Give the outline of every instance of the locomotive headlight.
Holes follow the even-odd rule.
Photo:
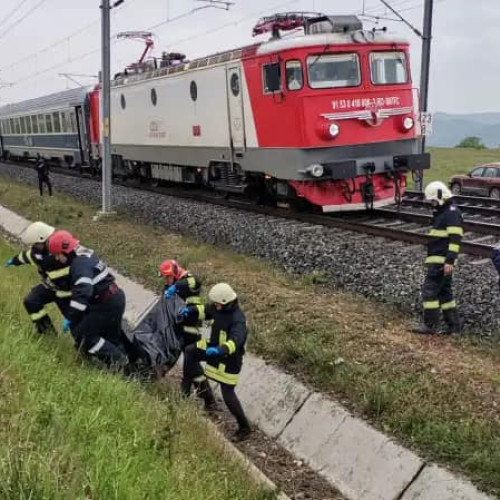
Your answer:
[[[337,124],[333,123],[331,124],[330,124],[328,129],[329,135],[333,138],[334,138],[338,135],[340,131],[340,127]]]
[[[414,121],[412,117],[405,117],[403,121],[403,128],[407,131],[411,130],[412,129],[414,125]]]
[[[324,173],[324,169],[323,165],[319,164],[314,164],[307,167],[307,172],[314,177],[318,177],[317,178],[321,177]]]

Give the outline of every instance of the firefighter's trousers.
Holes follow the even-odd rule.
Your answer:
[[[126,355],[126,340],[124,332],[122,330],[122,319],[125,308],[125,294],[120,288],[116,293],[102,301],[94,303],[89,305],[82,320],[75,325],[72,329],[72,334],[75,340],[77,348],[86,354],[96,357],[109,365],[117,365],[124,366],[128,363],[128,359]]]
[[[452,275],[444,276],[444,266],[440,264],[431,264],[427,266],[427,274],[422,288],[422,292],[424,315],[424,322],[426,326],[433,329],[437,329],[440,319],[440,311],[442,311],[445,322],[449,330],[455,332],[460,330],[460,325],[456,302],[454,300],[452,288]]]
[[[227,408],[236,419],[240,429],[249,429],[249,423],[235,391],[235,386],[219,382],[222,396]],[[186,378],[190,380],[196,380],[199,376],[204,376],[204,372],[199,362],[207,360],[206,351],[197,347],[195,343],[186,348],[184,353],[185,359]],[[204,381],[210,392],[205,395],[208,397],[214,398],[207,380]],[[203,397],[203,393],[199,394]]]
[[[55,303],[64,317],[66,315],[69,309],[70,297],[62,298],[58,297],[55,291],[42,284],[39,284],[31,289],[30,293],[23,299],[24,306],[39,333],[44,333],[54,328],[45,306],[51,303]]]

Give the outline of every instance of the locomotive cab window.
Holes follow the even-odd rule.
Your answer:
[[[303,76],[302,65],[299,60],[290,60],[286,61],[285,68],[285,77],[288,91],[289,90],[291,91],[303,89]]]
[[[307,57],[307,65],[309,86],[314,89],[334,88],[359,86],[361,82],[361,74],[358,54],[353,53],[347,54],[339,54],[311,55]]]
[[[376,85],[402,84],[407,83],[408,79],[406,57],[404,52],[399,51],[397,52],[372,52],[370,55],[370,70],[372,83]]]
[[[277,92],[281,90],[281,74],[280,63],[272,63],[263,66],[263,92],[266,94],[273,93]]]

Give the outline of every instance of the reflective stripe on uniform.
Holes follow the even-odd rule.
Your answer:
[[[448,226],[446,230],[448,235],[454,234],[456,235],[463,236],[463,228],[459,226]]]
[[[438,300],[435,300],[431,301],[424,301],[423,304],[423,308],[427,310],[435,309],[439,309],[440,308],[440,304]]]
[[[206,380],[206,376],[205,375],[202,375],[198,376],[192,379],[196,383],[200,383]]]
[[[31,265],[36,265],[36,264],[33,258],[31,249],[26,252],[26,256],[28,260]]]
[[[442,310],[446,310],[453,309],[457,307],[456,301],[454,300],[451,301],[443,303],[441,303],[441,308]]]
[[[187,283],[190,290],[192,290],[196,289],[196,279],[192,276],[188,276],[187,279]]]
[[[224,344],[228,349],[228,354],[234,354],[236,351],[236,345],[234,341],[233,340],[229,340]]]
[[[73,300],[71,300],[70,303],[70,307],[71,307],[80,311],[84,311],[87,309],[87,305]]]
[[[91,280],[93,285],[97,284],[101,281],[107,276],[108,276],[109,272],[108,268],[106,267],[104,270]]]
[[[207,349],[207,339],[200,339],[196,344],[196,346],[198,349],[205,350]]]
[[[66,298],[71,297],[72,293],[71,291],[56,290],[56,297],[61,298]]]
[[[446,237],[448,236],[448,232],[445,230],[435,229],[431,229],[430,233],[429,231],[429,236],[434,237]]]
[[[30,317],[33,322],[35,322],[48,315],[48,311],[43,308],[38,312],[30,314]]]
[[[425,264],[444,264],[446,259],[446,257],[444,256],[428,256],[425,261]]]
[[[229,385],[237,385],[239,378],[239,374],[231,374],[225,372],[225,364],[220,363],[217,368],[207,364],[205,367],[205,373],[207,377],[213,380]]]
[[[100,350],[104,344],[105,342],[104,338],[100,337],[99,341],[91,348],[88,351],[89,354],[94,354]]]
[[[24,258],[24,254],[25,252],[23,251],[19,253],[17,257],[19,261],[23,264],[26,264],[27,263],[25,259]]]
[[[198,296],[191,296],[186,299],[186,304],[194,305],[198,305],[201,304],[201,298]]]
[[[198,320],[200,321],[204,321],[205,319],[205,310],[204,305],[197,305],[196,308],[198,312]]]
[[[198,327],[192,326],[183,326],[182,328],[183,332],[191,334],[200,335],[201,337],[201,333]]]
[[[91,278],[85,277],[81,277],[75,282],[75,286],[85,283],[85,284],[89,284],[92,285],[93,283]]]
[[[450,243],[448,247],[448,249],[450,252],[459,253],[460,249],[460,245],[458,244]]]
[[[52,280],[67,276],[70,274],[70,267],[69,266],[56,270],[47,272],[47,276]]]

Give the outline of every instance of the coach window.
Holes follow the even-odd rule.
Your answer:
[[[10,118],[12,119],[9,119],[10,126],[10,130],[11,134],[15,134],[15,124],[14,119]]]
[[[32,134],[31,118],[30,116],[26,116],[26,126],[27,134]]]
[[[37,134],[39,133],[38,126],[38,116],[36,115],[32,115],[31,118],[33,134]]]
[[[280,62],[268,64],[263,66],[263,92],[266,94],[273,93],[277,92],[281,90],[281,73]]]
[[[45,134],[46,132],[45,119],[44,115],[39,114],[38,117],[39,134]]]
[[[54,133],[60,133],[61,131],[60,117],[59,112],[54,112],[53,114],[52,112],[53,124],[53,129]]]
[[[20,117],[20,133],[22,134],[26,134],[26,130],[25,117]]]
[[[78,132],[78,129],[76,119],[76,115],[74,110],[71,110],[70,113],[71,132],[76,133]]]
[[[48,134],[52,134],[53,133],[53,129],[51,116],[50,114],[46,114],[45,117],[46,131]]]
[[[157,104],[157,93],[155,88],[152,88],[150,94],[151,101],[153,106],[156,106]]]
[[[372,52],[370,55],[370,70],[372,83],[376,85],[402,84],[407,83],[408,79],[407,66],[405,53],[401,51],[393,51],[389,52]]]
[[[349,87],[359,86],[361,82],[361,75],[358,55],[353,53],[347,53],[345,54],[321,54],[308,56],[307,61],[308,76],[309,86],[314,89]]]
[[[292,91],[299,90],[303,88],[303,76],[302,65],[299,60],[290,60],[286,61],[285,70],[285,76],[287,87],[287,89]]]

